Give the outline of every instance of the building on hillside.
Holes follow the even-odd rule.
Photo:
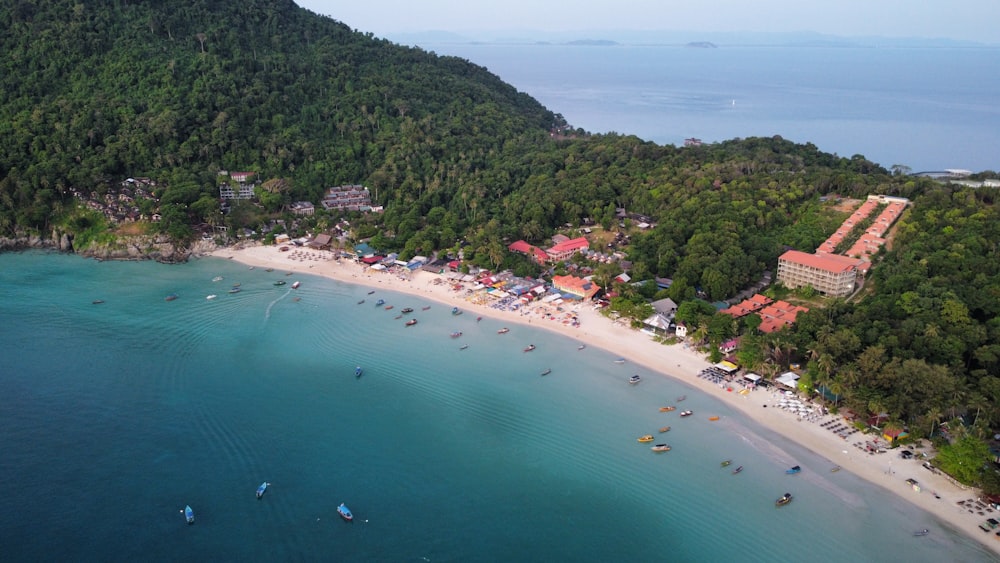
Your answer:
[[[811,254],[794,250],[789,250],[779,257],[777,279],[787,287],[792,289],[805,286],[811,287],[819,293],[834,297],[841,297],[849,295],[854,291],[859,272],[868,268],[862,260],[831,254]]]
[[[248,182],[255,174],[255,172],[232,172],[228,175],[233,181],[242,184]]]
[[[330,249],[331,244],[332,240],[332,236],[328,234],[324,233],[320,233],[315,236],[313,240],[308,243],[308,246],[311,248],[325,250]]]
[[[220,194],[220,198],[224,200],[250,200],[254,198],[254,191],[255,185],[242,183],[234,187],[226,182],[219,185]]]
[[[561,240],[557,242],[550,248],[546,250],[549,262],[557,262],[567,260],[574,254],[578,252],[589,248],[589,241],[584,237],[580,237],[573,239]]]
[[[329,188],[323,198],[321,204],[325,210],[367,211],[371,209],[371,195],[369,189],[361,185],[343,185]]]
[[[548,256],[545,251],[528,243],[522,239],[508,245],[508,251],[515,252],[528,256],[530,259],[539,264],[544,264],[548,261]]]
[[[598,285],[587,279],[573,276],[563,276],[555,275],[552,282],[555,289],[564,294],[568,294],[586,301],[591,299],[601,289]]]
[[[293,213],[297,215],[310,216],[315,213],[315,207],[313,203],[306,201],[298,201],[291,204],[290,209]]]

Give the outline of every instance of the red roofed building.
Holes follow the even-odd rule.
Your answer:
[[[763,320],[758,328],[761,332],[768,333],[776,332],[785,326],[790,326],[795,323],[798,314],[804,312],[808,312],[809,308],[793,305],[785,301],[779,300],[761,309],[758,313]]]
[[[557,243],[546,251],[549,261],[559,261],[566,260],[578,251],[589,248],[589,241],[584,237],[578,237],[578,238],[561,241]]]
[[[789,288],[808,286],[823,294],[836,297],[851,295],[855,288],[859,270],[863,264],[862,260],[831,254],[811,254],[794,250],[789,250],[779,257],[778,264],[777,280]]]
[[[719,312],[731,315],[735,318],[740,318],[749,314],[760,310],[766,306],[771,304],[773,300],[761,294],[754,294],[753,296],[739,303]]]
[[[508,250],[512,252],[517,252],[526,255],[539,264],[544,264],[548,259],[548,255],[542,250],[522,240],[518,240],[508,246]]]
[[[559,291],[571,294],[580,297],[584,300],[590,300],[601,288],[596,284],[586,279],[573,276],[561,276],[557,275],[553,277],[553,286]]]

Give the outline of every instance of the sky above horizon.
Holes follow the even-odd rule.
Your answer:
[[[620,4],[604,0],[482,0],[478,1],[458,0],[369,0],[362,2],[345,2],[338,0],[294,0],[299,6],[340,21],[357,30],[383,36],[391,34],[428,31],[475,32],[499,32],[523,30],[558,32],[605,30],[655,30],[714,33],[739,32],[811,32],[848,37],[878,36],[898,38],[943,38],[998,43],[996,25],[1000,18],[1000,0],[932,0],[925,2],[909,0],[838,0],[834,2],[804,2],[800,0],[715,0],[710,2],[659,0],[628,0]]]

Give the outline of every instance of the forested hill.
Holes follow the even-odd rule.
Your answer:
[[[17,223],[34,227],[67,185],[83,187],[108,179],[142,175],[156,177],[165,183],[209,182],[210,169],[256,170],[265,176],[292,176],[301,188],[364,181],[388,158],[409,160],[415,177],[436,161],[448,161],[451,153],[473,146],[482,151],[496,150],[503,141],[523,134],[542,135],[553,125],[554,115],[480,66],[379,40],[296,6],[291,0],[184,0],[145,2],[124,0],[50,1],[4,0],[0,6],[0,177],[3,181],[0,229]],[[419,142],[425,149],[431,140],[435,146],[419,155],[407,150]],[[447,140],[451,136],[462,139],[460,146]]]

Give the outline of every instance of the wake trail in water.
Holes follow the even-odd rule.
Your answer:
[[[288,289],[284,294],[270,302],[267,307],[265,313],[265,325],[267,320],[269,320],[271,315],[271,311],[275,304],[287,297],[291,293],[292,289]]]

